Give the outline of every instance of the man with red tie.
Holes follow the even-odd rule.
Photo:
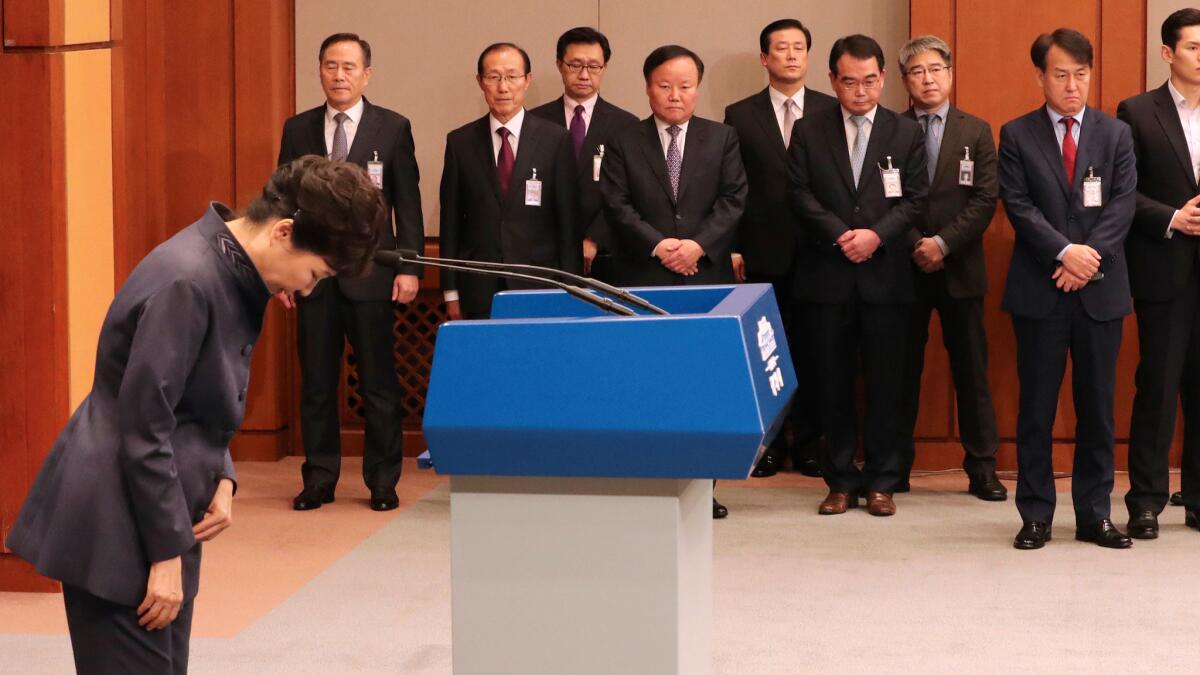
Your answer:
[[[440,252],[443,257],[481,261],[540,265],[577,273],[582,271],[582,235],[577,223],[577,176],[571,137],[565,127],[525,113],[523,102],[533,77],[528,53],[513,43],[496,43],[485,48],[477,62],[477,82],[490,109],[487,115],[448,133],[441,184]],[[529,287],[515,281],[443,270],[440,276],[450,318],[488,318],[492,296],[500,290]]]

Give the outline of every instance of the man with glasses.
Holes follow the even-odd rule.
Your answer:
[[[483,261],[540,265],[577,273],[582,272],[580,231],[577,227],[577,177],[571,136],[564,127],[524,113],[523,102],[532,79],[529,56],[513,43],[496,43],[485,48],[477,60],[477,80],[489,109],[488,115],[448,133],[441,186],[440,253],[445,257]],[[458,274],[451,270],[441,270],[441,282],[450,318],[488,318],[493,294],[500,290],[531,287],[525,284],[482,275]]]
[[[927,172],[930,182],[927,209],[908,236],[915,275],[916,301],[912,318],[900,431],[902,491],[906,491],[915,454],[913,437],[918,414],[922,372],[932,310],[937,308],[955,387],[960,438],[965,452],[963,467],[969,478],[968,492],[985,501],[1004,501],[1008,490],[998,481],[994,465],[999,436],[987,373],[987,347],[982,304],[987,282],[982,238],[995,211],[998,188],[996,150],[989,124],[952,106],[949,99],[953,83],[951,51],[947,43],[930,34],[911,40],[900,50],[899,63],[913,105],[904,115],[917,120],[925,131]]]
[[[835,99],[806,85],[812,33],[799,20],[779,19],[765,26],[759,34],[760,62],[768,74],[768,87],[725,108],[725,123],[736,129],[749,188],[745,212],[740,222],[734,264],[739,281],[772,284],[793,358],[800,373],[800,386],[789,413],[793,468],[808,476],[821,476],[817,456],[818,430],[816,388],[811,369],[806,331],[795,315],[791,291],[800,225],[787,197],[787,149],[795,123],[807,115],[837,105]],[[764,454],[752,474],[757,477],[773,476],[781,465],[789,440],[782,431]]]
[[[794,127],[789,147],[789,195],[803,229],[792,290],[804,319],[811,328],[823,435],[827,441],[821,469],[830,492],[818,509],[821,515],[841,514],[856,506],[861,493],[866,494],[871,515],[888,517],[896,512],[892,494],[901,479],[898,423],[903,394],[903,357],[914,294],[908,237],[924,208],[928,184],[923,134],[917,122],[877,105],[885,79],[884,56],[878,43],[866,35],[853,35],[836,40],[829,57],[830,80],[840,105],[808,115]],[[853,463],[857,446],[855,386],[860,357],[867,399],[864,439],[866,461],[862,471]]]
[[[598,93],[611,56],[610,45],[605,35],[590,27],[577,27],[566,32],[557,40],[556,63],[563,81],[564,95],[529,111],[533,115],[565,127],[570,135],[578,172],[580,208],[579,223],[583,231],[583,272],[611,282],[610,255],[601,255],[596,265],[598,252],[612,254],[609,226],[604,215],[599,187],[600,170],[605,152],[612,142],[612,138],[624,128],[637,122],[636,116],[602,99]]]

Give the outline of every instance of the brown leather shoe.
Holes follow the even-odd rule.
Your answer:
[[[821,515],[832,515],[843,514],[850,508],[856,508],[858,505],[858,496],[847,493],[837,492],[831,491],[820,505],[818,512]]]
[[[896,506],[890,494],[884,492],[874,491],[868,491],[867,495],[868,509],[869,513],[873,516],[890,516],[896,514]]]

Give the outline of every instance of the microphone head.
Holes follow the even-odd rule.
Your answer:
[[[375,263],[381,265],[388,267],[396,267],[404,262],[404,258],[394,250],[387,250],[386,249],[376,251],[373,257]]]
[[[417,251],[409,249],[397,249],[396,251],[399,255],[401,259],[412,261],[419,259],[422,257]]]

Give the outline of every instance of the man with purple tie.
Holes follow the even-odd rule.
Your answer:
[[[590,27],[577,27],[567,31],[557,40],[556,63],[563,81],[564,95],[529,111],[533,115],[564,126],[570,134],[578,171],[580,210],[579,222],[583,236],[583,264],[585,273],[606,280],[612,280],[611,257],[612,250],[609,225],[604,215],[599,187],[600,171],[606,149],[620,130],[637,122],[635,116],[600,97],[599,91],[611,56],[609,41],[605,35]]]
[[[525,113],[523,102],[532,79],[530,59],[524,50],[513,43],[496,43],[484,49],[477,62],[477,82],[489,107],[489,114],[448,133],[441,184],[440,253],[445,257],[481,261],[540,265],[577,273],[582,271],[581,238],[578,221],[577,179],[572,141],[565,127]],[[519,282],[478,275],[459,275],[451,270],[442,270],[441,280],[450,318],[488,318],[492,296],[500,290],[530,287]]]

